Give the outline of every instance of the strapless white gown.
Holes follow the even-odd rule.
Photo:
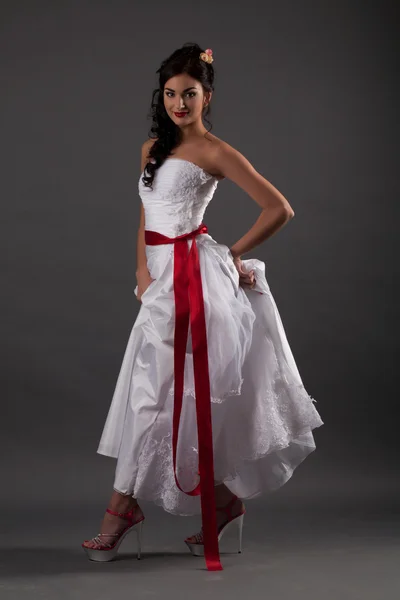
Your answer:
[[[265,276],[265,263],[255,258],[243,260],[246,270],[254,269],[257,282],[254,289],[239,287],[239,278],[228,247],[216,241],[208,233],[196,236],[200,262],[206,321],[210,378],[215,480],[226,484],[239,498],[248,499],[281,487],[291,476],[294,470],[316,447],[311,430],[324,424],[304,386],[287,340],[279,313]],[[174,373],[173,368],[174,338],[173,244],[146,246],[149,272],[154,280],[142,295],[140,309],[132,329],[97,452],[117,459],[114,488],[123,493],[131,493],[139,499],[151,500],[172,514],[192,515],[201,513],[200,496],[187,496],[176,487],[172,463],[172,420],[174,397]],[[205,211],[217,188],[218,180],[190,161],[171,157],[166,160],[156,173],[152,190],[144,186],[140,176],[138,188],[144,206],[146,229],[174,237],[193,231],[202,224]],[[198,476],[198,448],[191,336],[190,329],[185,364],[185,383],[177,459],[177,475],[184,490],[194,489]]]

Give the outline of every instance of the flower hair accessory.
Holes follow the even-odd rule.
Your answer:
[[[214,60],[212,54],[213,54],[212,49],[208,48],[210,49],[206,49],[204,53],[203,51],[200,55],[200,59],[201,59],[205,62],[211,64],[213,61]]]

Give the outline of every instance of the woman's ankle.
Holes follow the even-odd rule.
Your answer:
[[[111,497],[109,506],[111,510],[114,510],[118,512],[126,512],[137,505],[137,500],[132,496],[128,494],[124,494],[114,489]]]
[[[216,506],[219,507],[224,506],[229,503],[232,498],[234,495],[224,483],[220,483],[222,484],[217,484],[214,489],[215,489],[215,494]]]

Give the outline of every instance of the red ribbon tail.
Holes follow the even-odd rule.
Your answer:
[[[174,358],[174,402],[172,443],[173,447],[173,465],[175,481],[178,489],[190,496],[201,495],[201,506],[204,541],[204,552],[207,569],[211,571],[222,570],[219,554],[214,482],[213,442],[212,429],[211,400],[206,323],[199,256],[195,236],[202,233],[207,233],[207,227],[202,224],[196,231],[174,238],[169,238],[157,232],[145,231],[145,243],[153,244],[174,243],[174,287],[175,309]],[[196,409],[199,455],[199,469],[200,481],[192,491],[184,491],[179,483],[176,473],[176,463],[179,427],[182,408],[184,385],[184,371],[189,323],[191,327],[196,404]],[[189,252],[188,245],[188,238],[192,237],[192,245]]]
[[[200,264],[198,250],[195,238],[193,238],[188,264],[190,310],[194,371],[199,452],[200,480],[202,516],[204,540],[204,551],[207,567],[209,571],[222,570],[219,553],[214,483],[213,441],[212,430],[211,399],[205,314]]]

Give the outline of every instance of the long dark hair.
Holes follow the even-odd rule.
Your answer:
[[[201,83],[205,91],[214,91],[214,69],[211,63],[207,63],[200,58],[200,54],[205,51],[197,44],[188,42],[174,52],[162,62],[160,68],[155,72],[159,74],[159,87],[153,91],[150,117],[153,118],[149,138],[157,138],[149,152],[149,162],[146,163],[142,180],[145,186],[152,187],[155,173],[174,148],[181,142],[181,130],[171,119],[165,109],[163,97],[165,83],[174,76],[185,73],[197,80]],[[210,125],[210,130],[212,126],[207,117],[210,112],[210,107],[208,103],[204,109],[203,116]]]

